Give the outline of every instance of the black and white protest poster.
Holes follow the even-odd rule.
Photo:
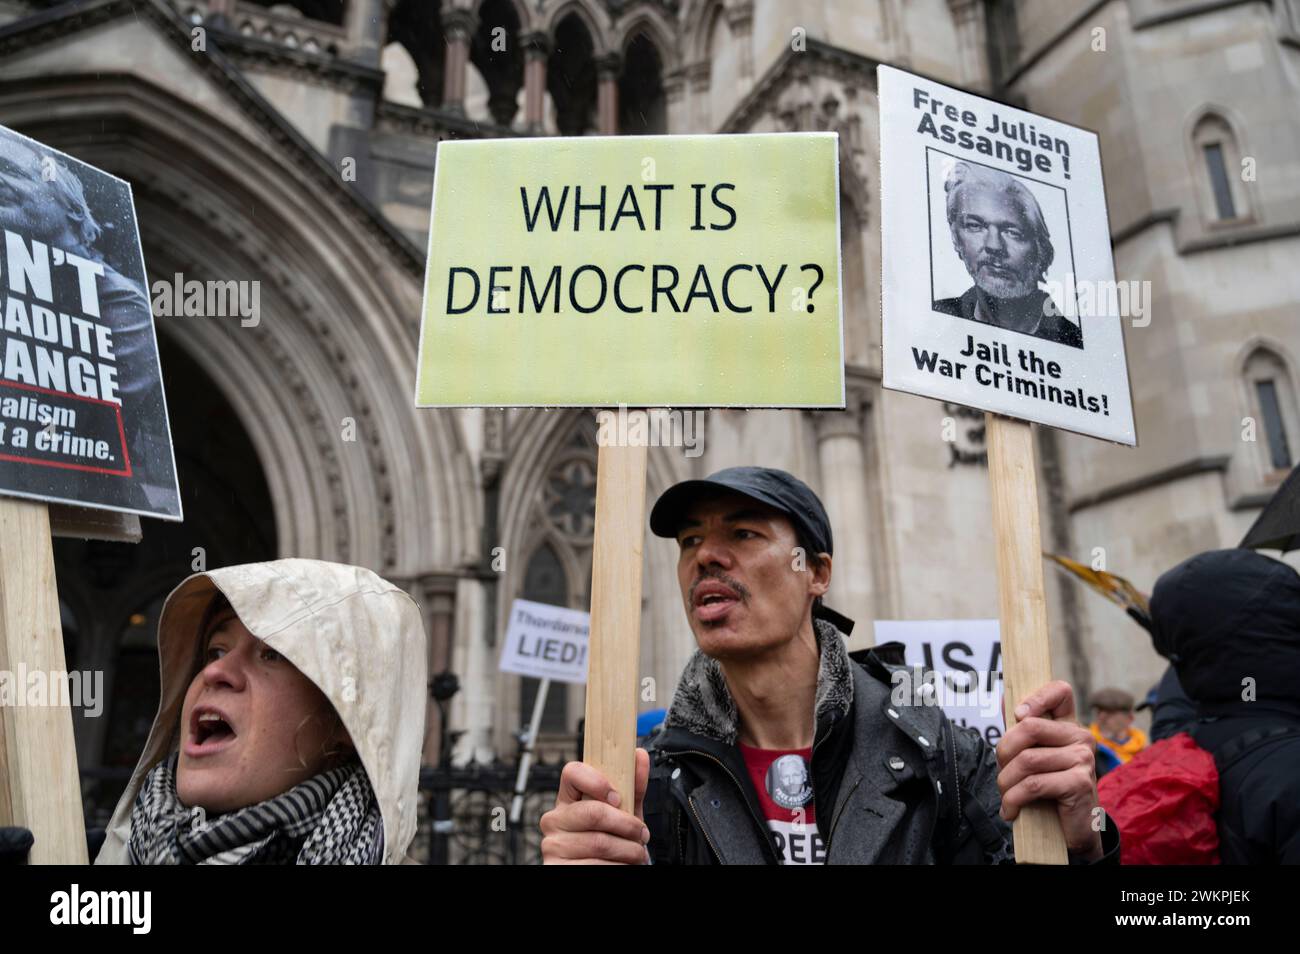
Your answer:
[[[1135,446],[1136,440],[1122,323],[1131,303],[1128,287],[1116,283],[1097,134],[977,96],[886,66],[878,67],[880,116],[883,350],[884,386]]]
[[[891,672],[891,699],[898,705],[920,704],[939,706],[954,723],[977,730],[990,745],[996,745],[1005,731],[1003,715],[1003,679],[1000,628],[998,619],[966,619],[962,620],[876,620],[873,625],[876,645],[897,641],[903,645],[906,668]]]
[[[0,256],[0,293],[3,303],[3,336],[0,342],[0,493],[40,500],[180,520],[182,511],[144,264],[130,184],[11,130],[0,127],[0,222],[4,243]]]

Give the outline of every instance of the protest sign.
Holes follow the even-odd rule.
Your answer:
[[[1123,339],[1122,318],[1146,311],[1145,289],[1115,283],[1099,145],[1095,133],[1002,104],[882,65],[877,70],[881,123],[882,330],[883,386],[985,410],[1005,676],[1004,706],[1009,709],[1052,678],[1031,421],[1131,445],[1136,441]],[[1054,806],[1034,802],[1014,822],[1015,853],[1019,862],[1065,863],[1068,858]]]
[[[839,246],[838,138],[833,132],[734,136],[591,137],[442,142],[438,144],[415,397],[416,406],[577,406],[608,407],[844,407],[844,385]],[[650,423],[644,410],[633,410],[615,439],[599,439],[595,514],[584,760],[604,774],[632,810],[647,456]]]
[[[535,697],[526,737],[522,740],[520,762],[509,816],[512,825],[518,824],[521,816],[528,776],[536,748],[537,736],[552,681],[584,684],[587,678],[588,646],[591,618],[589,613],[517,598],[512,604],[499,666],[501,671],[536,677],[541,680]]]
[[[877,644],[894,641],[903,643],[909,673],[898,673],[893,688],[910,700],[919,697],[941,708],[955,724],[977,729],[990,745],[996,745],[1005,730],[1002,715],[1003,690],[999,625],[997,619],[973,620],[875,621],[875,639]],[[915,667],[921,667],[932,678],[920,677]],[[924,685],[931,686],[927,692],[913,692]]]
[[[1147,306],[1138,283],[1116,283],[1098,141],[1094,133],[883,66],[878,69],[881,122],[882,330],[884,386],[1133,445],[1136,440],[1122,328],[1123,317]]]
[[[842,407],[844,402],[839,259],[837,137],[832,132],[741,136],[599,137],[440,142],[437,155],[416,397],[418,406],[490,405]]]
[[[0,126],[0,224],[5,242],[0,254],[4,321],[0,354],[0,493],[45,501],[180,520],[182,513],[143,259],[129,183]]]
[[[588,644],[590,614],[580,611],[516,598],[511,607],[509,621],[499,664],[500,671],[570,683],[585,683],[587,678]]]
[[[95,536],[139,539],[134,514],[181,520],[181,506],[143,260],[129,184],[0,126],[0,311],[4,317],[0,336],[0,672],[60,673],[66,671],[51,541],[51,503],[64,515],[59,521]],[[27,827],[35,836],[29,859],[35,863],[85,863],[86,845],[70,707],[67,699],[47,705],[0,709],[0,824]],[[113,512],[117,520],[87,517],[88,509]]]

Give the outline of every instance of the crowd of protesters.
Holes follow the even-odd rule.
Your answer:
[[[617,792],[595,767],[576,761],[565,766],[555,806],[541,821],[544,861],[675,864],[1002,863],[1014,859],[1011,823],[1030,801],[1054,804],[1071,863],[1300,863],[1300,575],[1290,565],[1246,548],[1194,555],[1158,578],[1144,624],[1169,669],[1142,705],[1114,687],[1092,695],[1090,727],[1077,724],[1073,688],[1054,680],[1015,699],[1014,720],[995,748],[930,705],[900,705],[891,690],[904,666],[898,643],[850,654],[845,641],[854,623],[825,605],[834,554],[830,518],[812,489],[785,471],[742,466],[676,485],[660,496],[649,519],[652,532],[675,541],[683,610],[699,647],[681,676],[662,726],[637,753],[635,792]],[[107,832],[99,832],[95,852],[101,864],[371,864],[404,862],[414,834],[425,697],[425,634],[413,600],[368,570],[303,559],[200,572],[182,583],[165,602],[158,635],[164,685],[154,730]],[[32,832],[0,828],[0,860],[23,860]],[[1133,723],[1140,707],[1152,710],[1150,738]]]

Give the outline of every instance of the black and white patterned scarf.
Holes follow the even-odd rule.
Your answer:
[[[323,772],[268,800],[210,819],[199,809],[186,808],[177,798],[175,776],[178,755],[174,753],[149,772],[133,805],[128,853],[130,864],[155,865],[214,864],[293,864],[316,865],[345,864],[380,864],[383,852],[383,826],[379,805],[360,761]]]

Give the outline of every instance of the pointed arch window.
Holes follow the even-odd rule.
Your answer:
[[[520,594],[522,598],[552,605],[586,609],[588,605],[594,527],[597,449],[595,419],[591,414],[577,415],[561,445],[556,449],[533,506],[533,518],[536,525]],[[571,735],[582,712],[582,687],[552,682],[543,712],[539,735]],[[524,726],[530,717],[540,681],[524,676],[519,685],[519,721]]]
[[[667,131],[666,108],[666,95],[664,90],[662,58],[654,43],[643,33],[637,33],[627,47],[623,59],[623,68],[619,81],[619,131],[631,135],[661,134]]]
[[[1267,348],[1260,348],[1251,355],[1245,366],[1245,382],[1256,424],[1256,440],[1261,468],[1266,477],[1271,478],[1288,472],[1297,462],[1296,454],[1300,447],[1300,414],[1297,410],[1296,394],[1288,368],[1279,355]]]
[[[529,558],[524,579],[523,598],[548,605],[567,606],[569,598],[569,584],[562,561],[551,543],[542,543]],[[544,704],[539,731],[561,733],[569,731],[566,686],[560,683],[553,683]],[[520,680],[520,716],[525,721],[530,717],[540,685],[540,679],[524,678]]]
[[[1230,124],[1218,113],[1208,113],[1197,122],[1193,132],[1192,144],[1196,159],[1201,201],[1207,221],[1218,224],[1240,222],[1251,218],[1248,194],[1245,187],[1244,170],[1239,144]]]

